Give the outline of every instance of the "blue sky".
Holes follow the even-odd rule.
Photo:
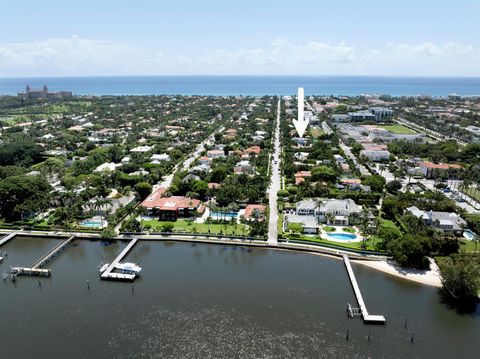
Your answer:
[[[136,75],[165,74],[285,74],[340,75],[443,76],[480,76],[480,1],[408,0],[397,1],[357,0],[316,1],[248,0],[237,1],[197,0],[153,1],[149,0],[15,1],[0,0],[0,77],[32,76]]]

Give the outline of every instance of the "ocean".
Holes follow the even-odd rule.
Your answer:
[[[286,95],[295,94],[298,87],[303,86],[307,95],[340,95],[385,94],[395,96],[412,96],[426,94],[436,97],[443,97],[453,93],[464,96],[480,96],[480,78],[454,77],[376,77],[354,76],[116,76],[114,77],[67,77],[23,78],[0,78],[0,95],[14,95],[20,91],[24,91],[26,85],[37,88],[47,85],[50,91],[66,90],[78,95],[139,95],[162,94],[199,95],[246,95],[252,96],[267,95]]]

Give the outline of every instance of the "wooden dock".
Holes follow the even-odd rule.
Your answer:
[[[386,320],[384,316],[380,315],[373,315],[369,314],[361,293],[360,289],[356,280],[353,270],[351,266],[350,261],[347,255],[343,255],[343,258],[345,266],[357,300],[359,306],[360,312],[363,318],[364,322],[368,323],[385,324]]]
[[[6,236],[0,240],[0,247],[2,246],[12,239],[16,236],[16,233],[14,232],[12,233],[11,233]]]
[[[62,242],[37,261],[37,262],[33,264],[31,268],[36,269],[41,268],[47,263],[60,253],[75,240],[75,235],[73,235],[69,237],[69,238]]]
[[[138,242],[139,238],[133,238],[122,251],[107,268],[104,272],[100,274],[101,279],[109,280],[117,280],[132,281],[136,278],[136,274],[132,274],[116,273],[113,272],[117,266],[120,262],[128,253],[135,245]]]
[[[51,269],[34,268],[22,267],[12,267],[11,270],[11,275],[14,276],[21,275],[34,276],[38,276],[49,277],[51,274]]]
[[[51,275],[51,269],[46,269],[42,268],[42,267],[60,253],[69,245],[75,240],[75,235],[73,235],[68,238],[55,247],[42,257],[30,267],[11,267],[11,275],[14,277],[18,275],[33,276],[43,276],[47,277]]]

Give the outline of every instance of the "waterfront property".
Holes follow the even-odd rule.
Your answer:
[[[197,199],[192,199],[187,197],[181,196],[159,197],[161,196],[157,193],[150,196],[142,202],[141,206],[145,208],[147,211],[148,216],[159,218],[161,220],[175,220],[178,218],[185,218],[194,217],[204,212],[205,208],[203,204]]]

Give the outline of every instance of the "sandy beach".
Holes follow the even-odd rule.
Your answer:
[[[437,287],[442,287],[440,271],[434,260],[430,258],[430,270],[421,270],[400,268],[396,262],[390,260],[386,261],[355,260],[352,262],[361,264],[403,279],[409,280],[426,285]]]

